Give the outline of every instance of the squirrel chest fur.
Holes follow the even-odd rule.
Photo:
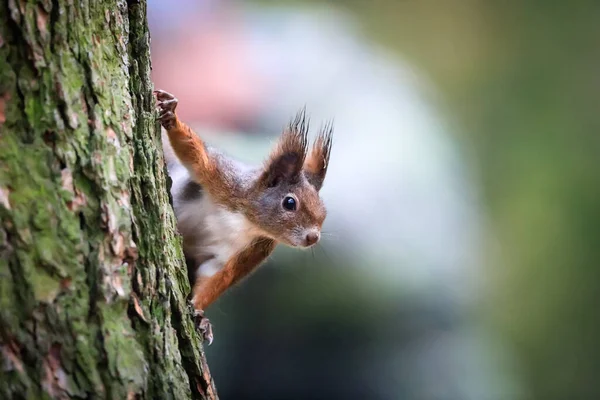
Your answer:
[[[260,231],[249,221],[243,213],[230,210],[226,207],[217,203],[203,190],[202,186],[191,179],[188,172],[182,165],[171,162],[168,166],[173,182],[171,190],[173,197],[178,229],[183,238],[183,244],[188,266],[192,270],[191,273],[201,277],[210,277],[220,270],[231,257],[240,252],[261,235]]]

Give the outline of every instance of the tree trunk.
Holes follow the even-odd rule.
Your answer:
[[[167,183],[150,79],[149,41],[145,2],[108,0],[3,0],[0,4],[0,244],[0,395],[1,399],[86,398],[139,399],[214,399],[216,394],[186,300],[189,284],[167,188]]]

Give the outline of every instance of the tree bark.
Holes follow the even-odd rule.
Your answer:
[[[145,2],[108,0],[3,0],[0,4],[0,256],[0,398],[5,399],[41,399],[100,398],[123,399],[214,399],[216,393],[186,299],[190,288],[170,201],[150,78],[149,38]]]

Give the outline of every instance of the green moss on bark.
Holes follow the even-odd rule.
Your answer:
[[[189,286],[168,194],[158,128],[155,121],[150,74],[149,42],[144,2],[104,1],[10,1],[0,4],[0,273],[0,348],[3,364],[0,374],[0,398],[153,398],[158,399],[217,398],[205,361],[203,351],[186,303]]]

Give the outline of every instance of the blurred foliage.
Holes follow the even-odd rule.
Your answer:
[[[600,141],[600,1],[553,2],[533,1],[516,2],[355,0],[330,2],[354,13],[369,35],[406,58],[427,75],[441,92],[446,112],[454,124],[458,138],[473,152],[492,231],[485,268],[486,277],[493,291],[474,318],[482,319],[514,346],[533,398],[547,399],[590,398],[600,396],[596,376],[600,368],[600,319],[596,308],[600,278],[600,178],[598,168]]]

